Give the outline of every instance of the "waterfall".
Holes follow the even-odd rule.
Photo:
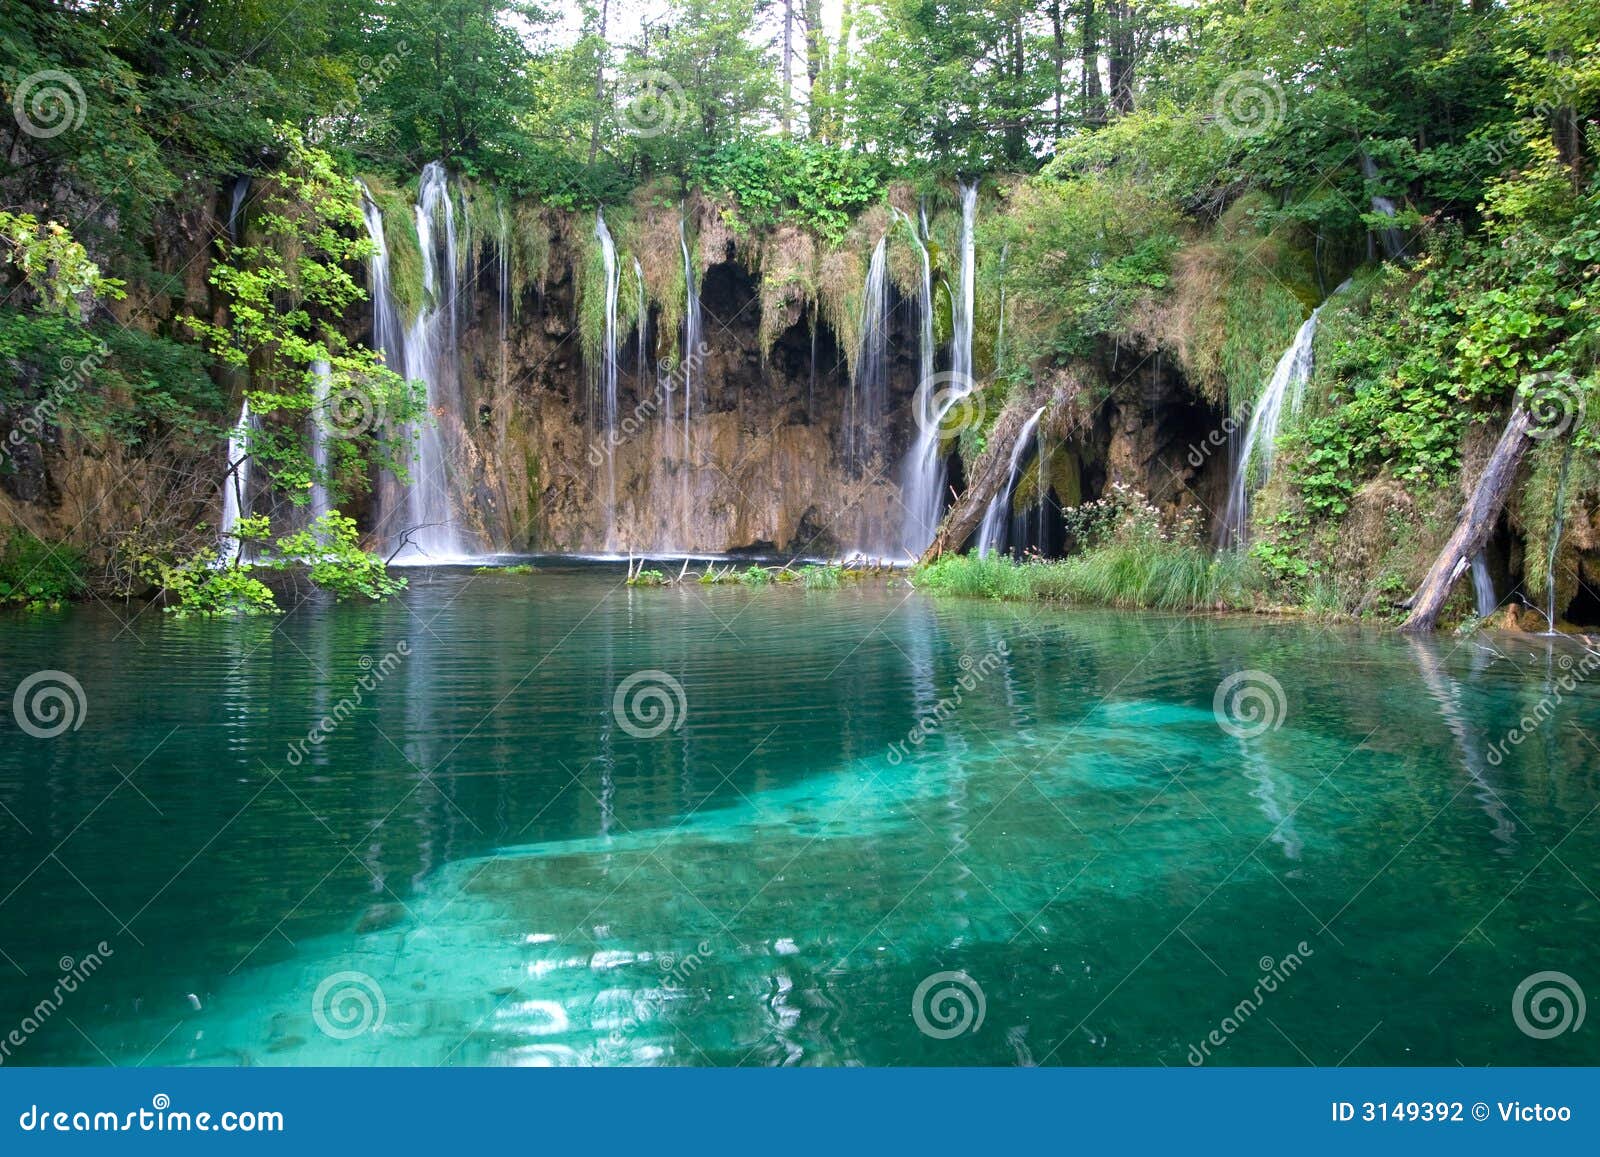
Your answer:
[[[1546,563],[1547,567],[1546,581],[1547,589],[1546,607],[1548,634],[1557,634],[1556,601],[1557,584],[1556,577],[1557,560],[1565,524],[1569,471],[1575,440],[1568,442],[1559,470],[1552,531]]]
[[[860,340],[851,378],[848,410],[845,426],[846,464],[854,472],[862,471],[876,448],[887,398],[889,351],[889,319],[890,307],[886,233],[879,240],[872,254],[863,293],[860,315]]]
[[[1010,497],[1017,483],[1020,470],[1029,446],[1030,437],[1037,428],[1045,408],[1041,406],[1026,422],[1019,433],[1011,453],[1007,480],[990,501],[978,533],[977,549],[980,559],[1002,546],[1002,534],[1009,521]]]
[[[1319,317],[1326,300],[1302,323],[1291,345],[1280,358],[1264,390],[1254,405],[1240,455],[1232,478],[1223,530],[1235,546],[1247,541],[1251,494],[1269,480],[1273,464],[1276,442],[1286,401],[1291,413],[1298,412],[1303,400],[1304,388],[1314,368],[1314,341]],[[1334,290],[1335,295],[1343,289],[1347,282]]]
[[[901,547],[915,559],[933,539],[943,507],[946,463],[942,451],[943,424],[949,413],[977,387],[972,377],[972,328],[974,307],[975,255],[974,231],[977,203],[977,184],[961,185],[961,222],[958,288],[952,302],[951,368],[947,375],[924,374],[914,402],[917,434],[904,466],[903,503],[906,513]],[[926,304],[931,306],[931,291],[926,292]],[[931,337],[925,337],[925,349],[931,345]]]
[[[230,242],[237,244],[239,239],[238,227],[242,208],[248,195],[251,180],[248,174],[237,178],[232,189],[229,209],[226,221],[226,231]]]
[[[1486,555],[1481,549],[1471,559],[1471,571],[1474,588],[1476,612],[1479,618],[1488,618],[1497,610],[1498,602]]]
[[[600,370],[600,380],[605,430],[609,432],[615,429],[618,417],[617,314],[620,279],[614,244],[601,211],[597,211],[595,235],[601,246],[605,281],[604,346]],[[608,550],[615,533],[616,484],[614,455],[607,452],[604,456],[607,475],[605,530]]]
[[[246,399],[242,404],[238,420],[230,432],[227,443],[227,456],[222,488],[223,504],[219,533],[219,545],[222,550],[244,560],[246,556],[244,546],[233,538],[241,518],[251,516],[251,500],[252,460],[250,454],[250,437],[258,422]]]
[[[1405,240],[1403,233],[1399,228],[1388,227],[1377,230],[1385,255],[1392,260],[1398,258],[1404,250]],[[1391,199],[1374,193],[1369,200],[1373,211],[1392,220],[1396,215],[1396,207]],[[1363,151],[1361,155],[1360,163],[1363,175],[1369,182],[1376,182],[1380,176],[1380,172],[1375,161]]]
[[[690,426],[694,372],[698,361],[702,335],[701,303],[695,280],[695,271],[687,241],[685,220],[680,216],[680,242],[684,264],[686,303],[684,319],[683,344],[681,353],[683,401],[683,448],[686,465],[692,458],[692,442]]]
[[[389,258],[378,208],[367,195],[362,212],[377,251],[369,262],[369,286],[374,306],[374,344],[383,354],[388,367],[425,386],[427,410],[434,420],[423,418],[408,424],[403,438],[415,450],[408,469],[409,481],[398,510],[386,509],[381,522],[401,562],[439,561],[467,554],[454,523],[448,453],[441,421],[455,420],[459,414],[455,330],[458,253],[454,211],[445,170],[439,162],[430,162],[422,171],[414,214],[423,267],[424,302],[410,325],[403,325],[392,294]]]
[[[309,432],[313,470],[310,494],[310,517],[313,522],[331,510],[327,484],[330,462],[327,428],[329,417],[327,412],[331,395],[331,366],[327,360],[319,359],[312,363],[311,371],[313,378],[313,402]]]
[[[640,261],[636,256],[633,260],[637,291],[637,325],[638,359],[636,376],[639,384],[637,392],[641,400],[643,396],[642,384],[647,373],[648,360],[647,342],[648,320],[648,306],[646,286]]]

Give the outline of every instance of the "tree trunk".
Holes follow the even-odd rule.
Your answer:
[[[1039,406],[1038,398],[1011,403],[999,414],[982,453],[973,464],[967,486],[946,515],[920,561],[925,564],[933,562],[945,553],[960,550],[979,527],[990,503],[998,492],[1009,480],[1011,455],[1029,417]]]
[[[604,80],[604,69],[608,50],[605,41],[608,20],[609,0],[602,0],[599,27],[599,37],[601,44],[596,64],[595,79],[593,94],[594,110],[588,156],[588,165],[594,165],[599,147],[602,116],[602,107],[605,93]]]
[[[1081,60],[1082,78],[1080,118],[1085,125],[1101,124],[1104,119],[1103,100],[1099,69],[1099,38],[1094,0],[1083,0],[1083,10],[1081,20]]]
[[[1409,604],[1410,614],[1402,626],[1402,631],[1419,633],[1434,630],[1439,614],[1455,582],[1469,566],[1471,557],[1483,548],[1505,504],[1521,462],[1531,444],[1529,413],[1519,401],[1514,409],[1489,461],[1466,503],[1456,527]]]
[[[782,52],[783,56],[781,72],[783,88],[780,117],[780,125],[783,136],[790,139],[793,135],[793,122],[792,118],[793,102],[793,48],[792,39],[795,16],[794,9],[794,0],[784,0],[784,10],[782,40]]]
[[[826,48],[825,32],[822,26],[821,0],[804,0],[802,10],[805,27],[807,90],[807,136],[815,139],[819,137],[821,116],[827,104],[823,73]]]
[[[1065,53],[1065,35],[1060,0],[1052,0],[1050,7],[1050,15],[1052,26],[1053,109],[1053,137],[1059,142],[1063,133],[1063,77]]]

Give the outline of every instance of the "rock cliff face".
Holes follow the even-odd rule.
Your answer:
[[[454,431],[457,500],[473,536],[485,550],[587,552],[772,550],[797,554],[890,553],[899,542],[898,464],[911,428],[910,405],[916,386],[915,356],[892,358],[887,426],[866,460],[854,466],[844,458],[851,386],[845,359],[829,327],[819,324],[813,342],[809,312],[802,309],[765,352],[760,347],[761,314],[756,280],[735,257],[714,263],[701,276],[705,352],[690,361],[691,414],[684,422],[684,371],[663,372],[654,359],[656,317],[652,316],[643,355],[636,330],[619,340],[618,422],[608,429],[595,394],[599,368],[585,362],[579,341],[571,264],[556,250],[550,280],[501,332],[497,285],[479,285],[459,352],[464,411]],[[914,314],[904,302],[895,312],[893,350],[915,348]]]
[[[608,427],[598,393],[600,373],[580,341],[581,243],[593,220],[550,213],[546,275],[509,308],[492,258],[472,263],[458,302],[454,367],[461,403],[435,413],[447,449],[454,510],[465,540],[478,552],[769,552],[802,556],[904,557],[903,462],[914,436],[913,405],[919,372],[919,304],[890,287],[882,419],[864,421],[841,340],[805,292],[761,264],[760,254],[800,248],[781,228],[769,236],[734,235],[710,205],[691,209],[704,346],[691,363],[690,417],[684,421],[684,370],[666,371],[656,357],[677,347],[679,323],[651,305],[643,343],[632,324],[618,334],[618,419]],[[1217,507],[1226,484],[1226,450],[1193,461],[1189,448],[1222,420],[1187,385],[1169,358],[1109,349],[1070,383],[1041,382],[1053,396],[1076,398],[1070,423],[1063,414],[1048,470],[1033,472],[1057,508],[1097,496],[1114,480],[1137,486],[1161,505]],[[40,446],[23,447],[0,478],[6,501],[0,519],[94,548],[141,522],[172,531],[218,520],[224,447],[166,440],[133,453],[53,428]],[[118,320],[151,327],[167,324],[180,306],[220,318],[206,278],[228,207],[226,193],[175,209],[151,255],[155,269],[171,274],[167,299],[133,284]],[[407,528],[398,483],[379,476],[369,495],[345,504],[379,549]],[[216,423],[225,428],[237,413],[239,381],[218,377],[227,404]],[[372,318],[367,312],[346,319],[350,336],[371,342]],[[258,493],[255,509],[289,513],[284,497]],[[953,451],[947,485],[962,489],[963,466]],[[1059,546],[1046,523],[1043,546]]]

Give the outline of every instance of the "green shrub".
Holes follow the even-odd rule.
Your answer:
[[[85,555],[77,549],[62,543],[51,544],[20,528],[13,528],[0,551],[0,605],[22,606],[32,610],[57,608],[64,601],[80,595],[87,589]]]
[[[842,583],[842,568],[835,566],[808,565],[799,572],[799,579],[807,590],[827,590],[838,589]]]

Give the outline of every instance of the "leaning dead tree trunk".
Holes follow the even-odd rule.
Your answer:
[[[975,461],[966,488],[949,510],[920,561],[925,564],[937,560],[943,553],[958,551],[977,530],[991,501],[1009,481],[1011,454],[1029,418],[1038,408],[1038,399],[1011,402],[999,414],[983,451]]]
[[[1531,443],[1530,435],[1531,421],[1528,409],[1518,402],[1489,461],[1466,503],[1456,527],[1409,604],[1410,614],[1402,626],[1403,631],[1418,633],[1434,630],[1438,616],[1455,582],[1469,566],[1469,561],[1485,544],[1506,501],[1520,464]]]

